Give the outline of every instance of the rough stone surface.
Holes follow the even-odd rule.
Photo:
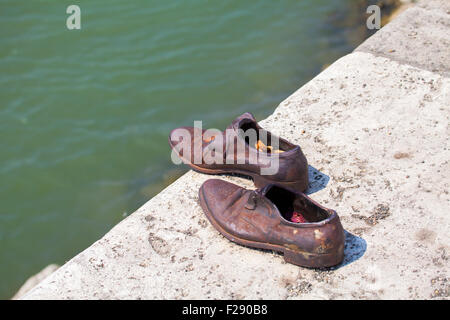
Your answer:
[[[19,299],[50,275],[59,268],[59,266],[55,264],[51,264],[47,266],[42,270],[36,274],[27,279],[26,281],[13,297],[10,299],[15,300]]]
[[[436,1],[426,2],[420,4],[421,7],[414,7],[407,10],[368,39],[359,46],[356,51],[368,52],[414,66],[438,73],[449,77],[450,73],[450,1],[445,1],[446,4],[442,3],[442,7],[438,7]]]
[[[101,239],[60,268],[26,295],[25,299],[192,299],[212,298],[251,299],[360,298],[364,299],[419,298],[449,298],[449,275],[450,229],[448,212],[450,205],[450,79],[442,75],[446,72],[433,73],[428,67],[417,68],[401,59],[392,59],[366,52],[355,52],[340,59],[280,104],[272,116],[260,123],[266,128],[302,146],[312,168],[310,193],[312,198],[338,211],[347,234],[344,263],[336,268],[321,270],[308,269],[286,264],[280,254],[243,247],[230,242],[220,235],[207,221],[198,203],[198,189],[203,181],[211,177],[190,171],[116,226]],[[219,177],[252,188],[251,181],[235,177]],[[433,57],[436,53],[434,46],[423,46],[420,42],[416,44]],[[446,34],[435,36],[432,41],[446,41],[448,32],[446,28]],[[183,211],[184,219],[173,220],[173,215]],[[378,40],[387,27],[375,34]],[[319,175],[319,184],[313,178]],[[406,26],[398,31],[406,32]]]
[[[425,9],[440,14],[450,14],[450,1],[446,0],[422,0],[417,3],[417,7]]]

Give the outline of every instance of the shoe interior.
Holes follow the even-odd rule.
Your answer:
[[[272,147],[272,139],[278,139],[279,143],[277,151],[281,151],[282,152],[290,150],[296,146],[287,141],[274,135],[258,126],[255,122],[248,119],[247,121],[245,120],[241,121],[239,127],[243,132],[243,136],[241,136],[249,146],[255,148],[255,145],[252,145],[250,142],[251,131],[256,132],[256,141],[252,144],[257,143],[257,146],[262,146],[267,152],[271,153]],[[262,150],[257,147],[260,151]]]
[[[330,215],[328,211],[321,208],[314,204],[306,197],[299,195],[277,186],[272,186],[266,194],[265,196],[277,207],[284,219],[285,219],[291,222],[306,223],[318,222],[327,219]]]

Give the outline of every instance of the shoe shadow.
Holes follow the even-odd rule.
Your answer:
[[[344,258],[342,262],[338,265],[328,268],[323,269],[330,270],[336,270],[345,266],[357,260],[363,256],[367,249],[367,243],[364,239],[349,232],[344,230],[345,234],[345,239]]]
[[[339,265],[325,269],[331,270],[335,270],[345,266],[357,260],[363,256],[367,248],[367,244],[364,239],[351,233],[345,230],[345,237],[344,260]],[[329,176],[321,172],[315,168],[309,165],[308,170],[309,179],[308,188],[305,192],[305,194],[309,195],[325,188],[330,180]]]
[[[329,182],[330,178],[329,176],[321,172],[315,168],[309,165],[308,166],[308,174],[309,178],[308,187],[306,191],[305,192],[306,195],[309,195],[319,191],[325,188]]]
[[[367,243],[364,239],[349,232],[345,230],[345,235],[346,239],[345,240],[344,259],[342,263],[337,267],[342,267],[347,265],[357,260],[363,256],[367,249]]]

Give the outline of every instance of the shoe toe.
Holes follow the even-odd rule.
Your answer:
[[[236,198],[240,196],[240,192],[243,188],[231,183],[222,180],[216,179],[209,179],[203,183],[199,191],[201,193],[201,197],[206,205],[209,212],[218,218],[224,214],[227,208],[229,208],[236,199]]]

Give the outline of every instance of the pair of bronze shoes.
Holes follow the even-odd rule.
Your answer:
[[[260,127],[251,113],[245,113],[234,120],[224,132],[216,131],[210,132],[201,128],[185,127],[174,129],[169,135],[169,143],[175,154],[186,164],[196,171],[208,174],[237,173],[252,177],[258,190],[248,190],[237,185],[218,179],[211,179],[204,182],[199,191],[199,201],[209,221],[226,238],[241,245],[283,252],[285,261],[296,265],[310,267],[327,267],[336,265],[343,262],[345,235],[337,213],[320,205],[303,193],[308,188],[308,166],[307,161],[300,147],[274,135]]]

